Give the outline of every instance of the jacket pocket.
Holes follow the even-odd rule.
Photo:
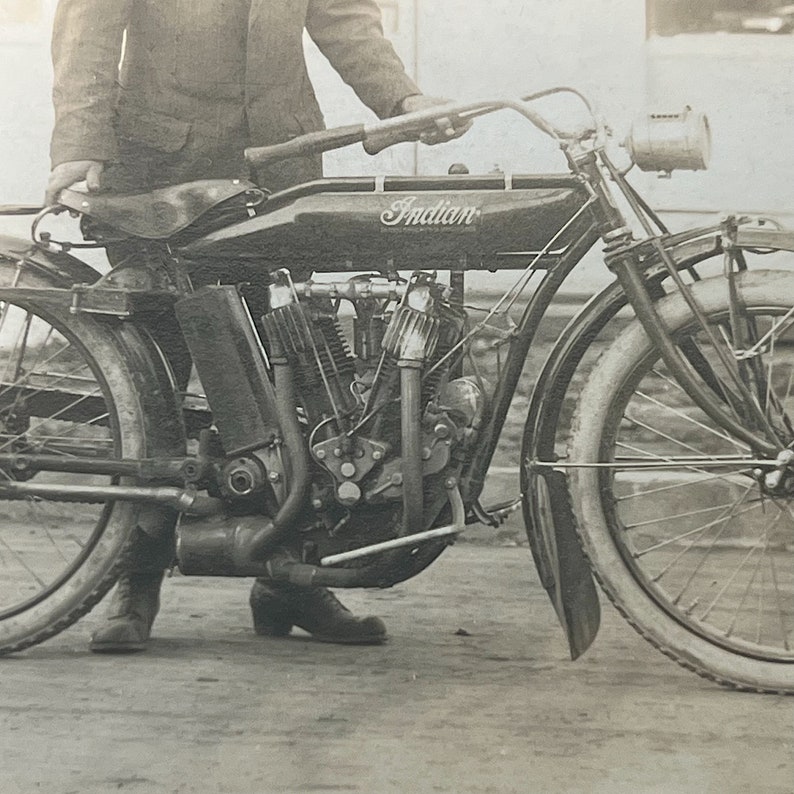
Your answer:
[[[136,111],[132,109],[124,109],[120,113],[117,124],[117,131],[120,142],[130,142],[143,145],[153,149],[167,153],[177,152],[185,146],[192,126],[189,122],[162,114],[148,111]]]

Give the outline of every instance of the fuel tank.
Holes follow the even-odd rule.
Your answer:
[[[181,251],[190,259],[256,260],[267,267],[304,266],[317,271],[392,270],[433,267],[459,269],[526,267],[526,253],[540,252],[581,208],[588,198],[580,183],[569,175],[506,176],[501,174],[480,176],[458,175],[439,177],[375,177],[319,180],[271,195],[249,218],[192,240]],[[591,225],[592,220],[585,211],[551,247],[558,252]]]

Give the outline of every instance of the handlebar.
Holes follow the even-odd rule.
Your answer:
[[[354,144],[363,141],[366,135],[364,124],[357,124],[309,133],[279,144],[259,147],[250,147],[245,149],[245,159],[250,165],[261,166],[275,160],[321,153]]]
[[[253,166],[261,166],[276,160],[321,153],[361,142],[368,154],[373,155],[397,143],[418,141],[423,133],[436,130],[435,122],[440,119],[458,120],[463,124],[477,117],[503,109],[513,109],[543,132],[556,140],[566,137],[564,133],[552,125],[542,116],[527,106],[529,102],[555,93],[568,92],[577,95],[591,111],[589,103],[578,91],[567,87],[557,87],[517,99],[494,99],[476,102],[445,104],[366,125],[362,124],[341,127],[305,134],[286,142],[268,146],[250,147],[245,150],[246,161]]]
[[[414,142],[420,139],[421,134],[433,128],[437,119],[452,117],[465,121],[490,110],[483,109],[483,103],[462,105],[451,103],[366,125],[362,124],[341,127],[305,134],[283,143],[260,147],[250,147],[245,150],[245,158],[250,165],[261,166],[276,160],[321,153],[361,142],[368,154],[373,155],[393,145],[404,142]]]

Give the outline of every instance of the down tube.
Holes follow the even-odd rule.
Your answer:
[[[554,297],[567,277],[599,238],[595,223],[588,225],[561,258],[557,265],[548,271],[528,302],[509,347],[505,369],[494,394],[493,409],[481,436],[482,442],[478,447],[462,479],[463,500],[469,503],[479,497],[512,400],[524,367],[525,361],[541,322]]]

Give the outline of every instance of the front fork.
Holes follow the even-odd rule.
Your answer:
[[[698,407],[719,426],[747,444],[759,455],[773,459],[781,450],[781,446],[767,416],[761,408],[746,379],[742,377],[734,358],[716,334],[690,292],[661,240],[654,241],[660,256],[674,283],[690,307],[700,327],[704,331],[732,382],[728,386],[731,396],[724,393],[719,395],[709,385],[706,376],[701,382],[692,370],[697,368],[692,359],[670,336],[659,317],[647,284],[638,269],[631,239],[628,235],[608,257],[608,263],[622,287],[637,317],[674,378]],[[730,290],[732,324],[737,322],[741,309],[738,305],[735,290]],[[734,408],[743,421],[725,407],[726,402]]]
[[[567,153],[573,169],[581,174],[594,199],[594,213],[607,246],[606,264],[614,273],[637,317],[675,379],[697,406],[719,426],[747,444],[759,456],[775,458],[782,448],[773,427],[751,390],[748,381],[739,370],[734,356],[719,339],[691,293],[663,240],[652,228],[647,209],[606,154],[602,152]],[[700,380],[693,372],[705,372],[693,357],[697,352],[673,341],[660,319],[646,280],[638,263],[637,247],[648,242],[652,246],[672,282],[685,300],[728,375],[730,382],[727,389],[718,394],[709,383],[708,369]],[[737,323],[741,310],[735,288],[734,269],[741,251],[737,244],[737,224],[730,217],[722,225],[722,246],[726,256],[726,270],[730,287],[731,325]],[[645,232],[645,241],[637,242],[606,187],[600,171],[599,161],[606,168]],[[725,403],[734,407],[735,414],[725,409]]]

